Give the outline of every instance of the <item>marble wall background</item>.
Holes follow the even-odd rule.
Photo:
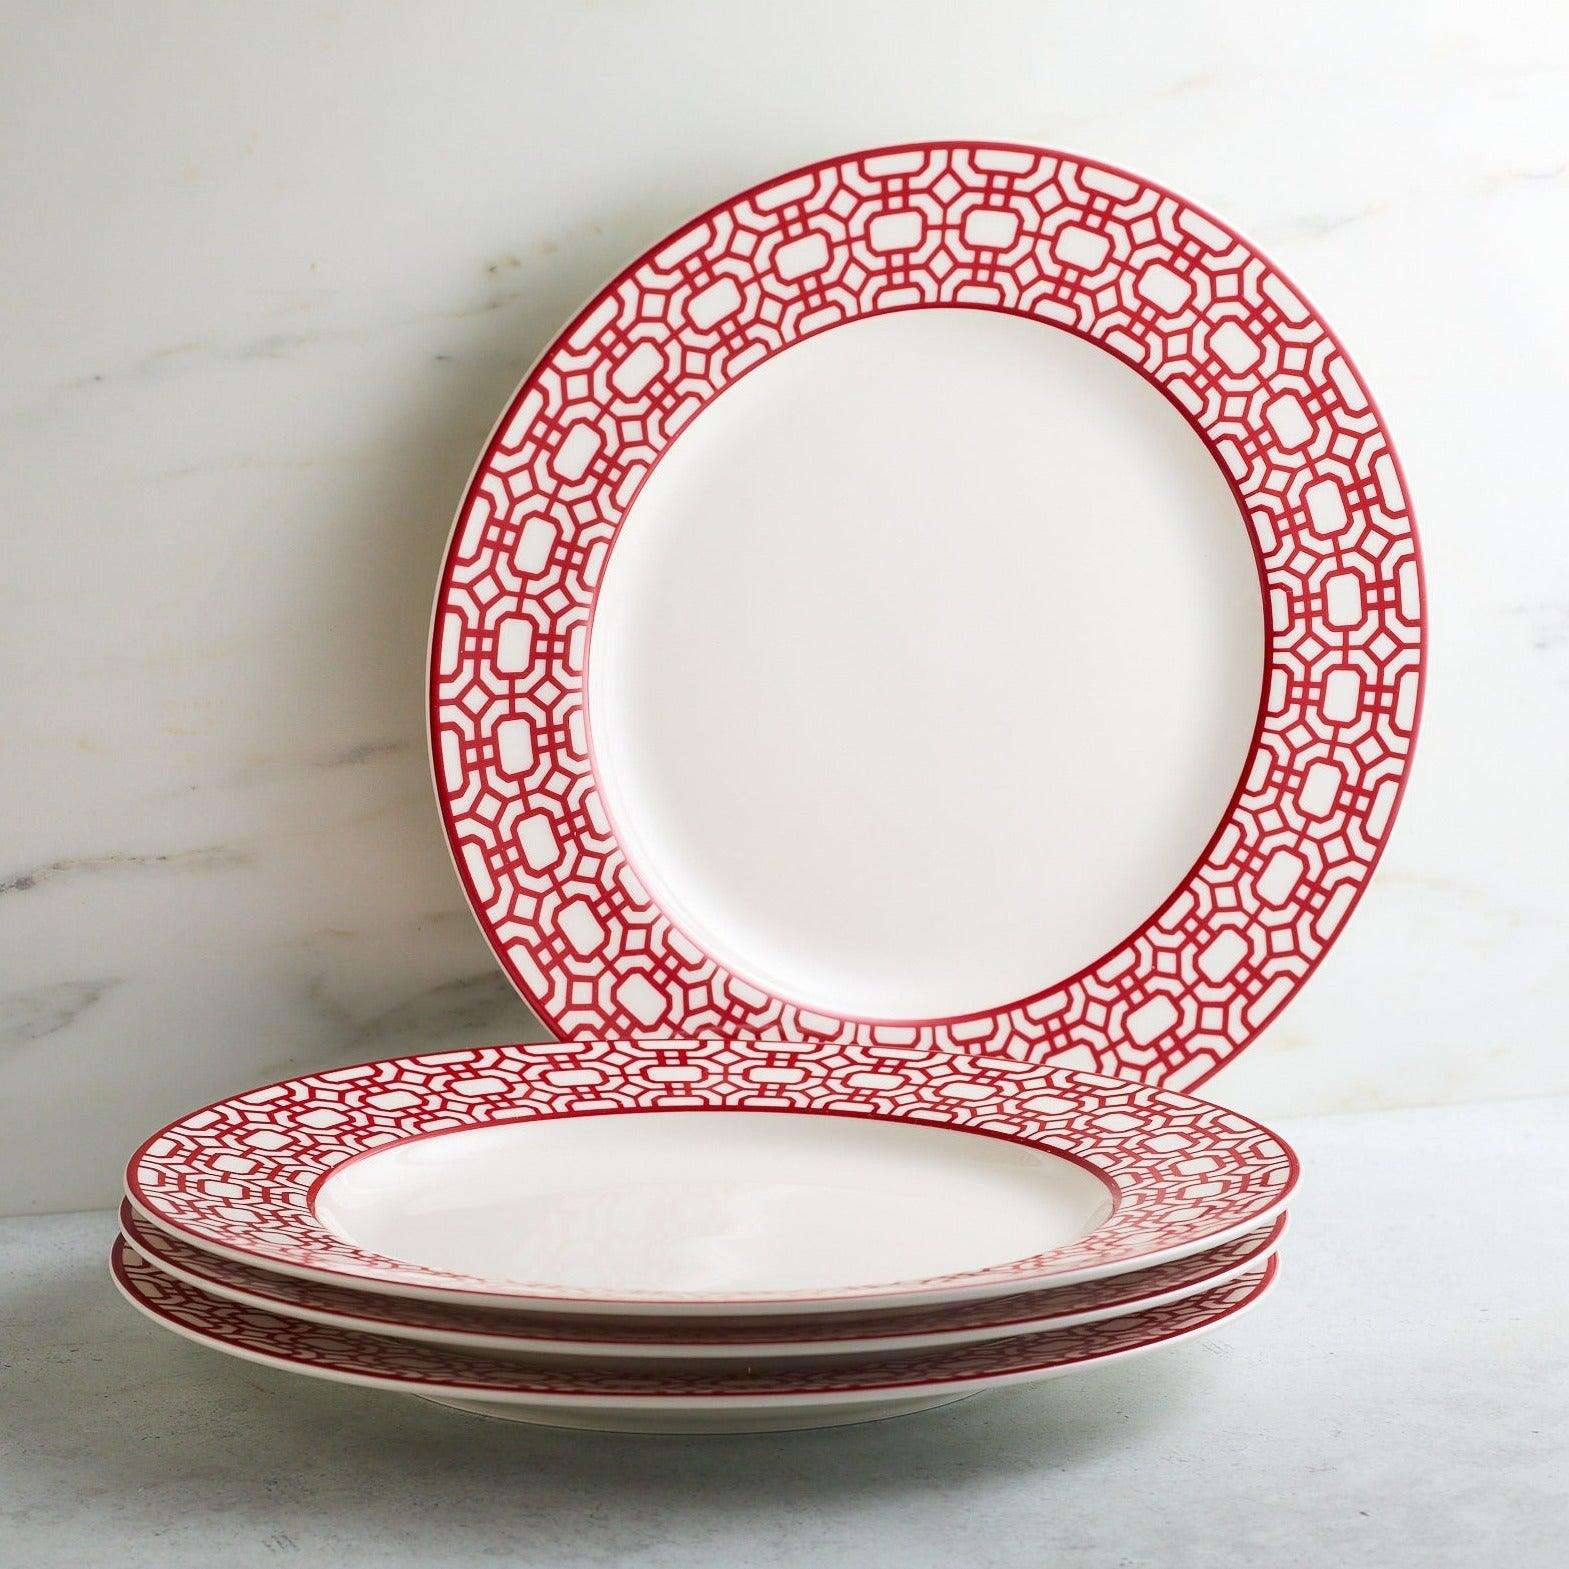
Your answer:
[[[1264,1115],[1569,1090],[1563,1002],[1569,765],[1569,550],[1564,543],[1569,173],[1569,22],[1555,3],[1110,4],[804,0],[787,7],[685,4],[11,4],[0,88],[5,229],[0,246],[0,541],[0,1213],[106,1204],[126,1153],[147,1130],[198,1101],[295,1070],[395,1051],[527,1035],[538,1027],[500,979],[463,905],[433,817],[423,753],[421,678],[428,602],[452,507],[491,418],[551,330],[619,263],[713,198],[830,151],[930,134],[979,134],[1060,144],[1130,165],[1219,210],[1264,243],[1317,301],[1354,350],[1400,441],[1425,532],[1435,641],[1427,729],[1406,809],[1374,890],[1314,984],[1214,1092]]]

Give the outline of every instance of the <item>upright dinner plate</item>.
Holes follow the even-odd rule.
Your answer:
[[[436,595],[429,673],[430,740],[439,806],[467,897],[507,974],[555,1033],[572,1038],[700,1034],[977,1048],[1189,1087],[1243,1048],[1312,972],[1365,888],[1399,801],[1418,718],[1423,656],[1421,571],[1412,517],[1389,435],[1347,352],[1281,271],[1226,225],[1151,182],[1078,156],[1013,145],[941,142],[850,155],[786,175],[720,204],[631,263],[561,332],[504,410],[461,505]]]
[[[138,1309],[174,1332],[230,1355],[319,1378],[415,1393],[477,1413],[553,1425],[647,1432],[744,1431],[822,1426],[873,1419],[941,1405],[988,1388],[1048,1378],[1140,1354],[1211,1330],[1255,1304],[1275,1279],[1274,1259],[1215,1289],[1160,1308],[1115,1320],[943,1350],[882,1357],[836,1368],[672,1369],[657,1371],[526,1364],[463,1351],[305,1323],[212,1296],[153,1268],[121,1239],[113,1247],[113,1271],[120,1290]]]
[[[256,1267],[339,1285],[458,1303],[592,1314],[726,1316],[922,1306],[1076,1284],[1182,1259],[1248,1233],[1283,1210],[1297,1174],[1295,1156],[1275,1134],[1243,1115],[1160,1087],[936,1048],[838,1047],[821,1043],[545,1042],[386,1060],[289,1079],[194,1111],[151,1137],[128,1165],[127,1192],[134,1207],[159,1227],[204,1249]]]

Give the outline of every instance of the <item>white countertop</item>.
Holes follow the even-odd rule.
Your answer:
[[[330,1385],[227,1360],[159,1331],[115,1297],[103,1263],[114,1221],[102,1212],[0,1222],[4,1360],[0,1367],[0,1562],[15,1566],[330,1563],[336,1566],[421,1564],[862,1565],[1215,1564],[1535,1565],[1561,1562],[1569,1527],[1569,1254],[1560,1244],[1569,1099],[1307,1118],[1284,1124],[1306,1163],[1278,1292],[1221,1336],[1129,1364],[866,1427],[738,1438],[635,1438],[538,1430],[463,1417],[407,1397]]]

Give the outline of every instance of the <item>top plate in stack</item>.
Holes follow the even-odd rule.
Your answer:
[[[1418,718],[1423,653],[1421,566],[1401,473],[1380,415],[1342,345],[1278,269],[1227,225],[1153,183],[1081,157],[1003,144],[930,143],[830,159],[725,201],[633,262],[578,315],[532,369],[499,421],[462,504],[437,592],[428,705],[437,792],[455,862],[481,926],[507,973],[554,1032],[571,1039],[707,1035],[978,1050],[1193,1087],[1241,1051],[1315,969],[1365,887],[1399,801]]]
[[[1297,1169],[1288,1148],[1253,1120],[1170,1090],[971,1054],[802,1044],[661,1041],[538,1044],[398,1059],[300,1077],[209,1106],[156,1133],[131,1161],[126,1185],[134,1206],[157,1227],[215,1254],[275,1272],[400,1296],[565,1313],[692,1316],[912,1307],[1063,1286],[1144,1269],[1210,1249],[1263,1225],[1282,1209]]]

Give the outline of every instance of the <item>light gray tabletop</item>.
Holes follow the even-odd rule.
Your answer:
[[[460,1416],[408,1397],[327,1385],[229,1360],[160,1331],[115,1297],[104,1268],[113,1219],[100,1213],[1,1222],[0,1564],[33,1565],[411,1564],[878,1565],[1211,1564],[1560,1564],[1569,1542],[1569,1255],[1562,1226],[1569,1101],[1551,1100],[1319,1118],[1285,1124],[1307,1168],[1275,1295],[1220,1336],[1132,1363],[865,1427],[737,1438],[633,1438],[540,1430]]]

